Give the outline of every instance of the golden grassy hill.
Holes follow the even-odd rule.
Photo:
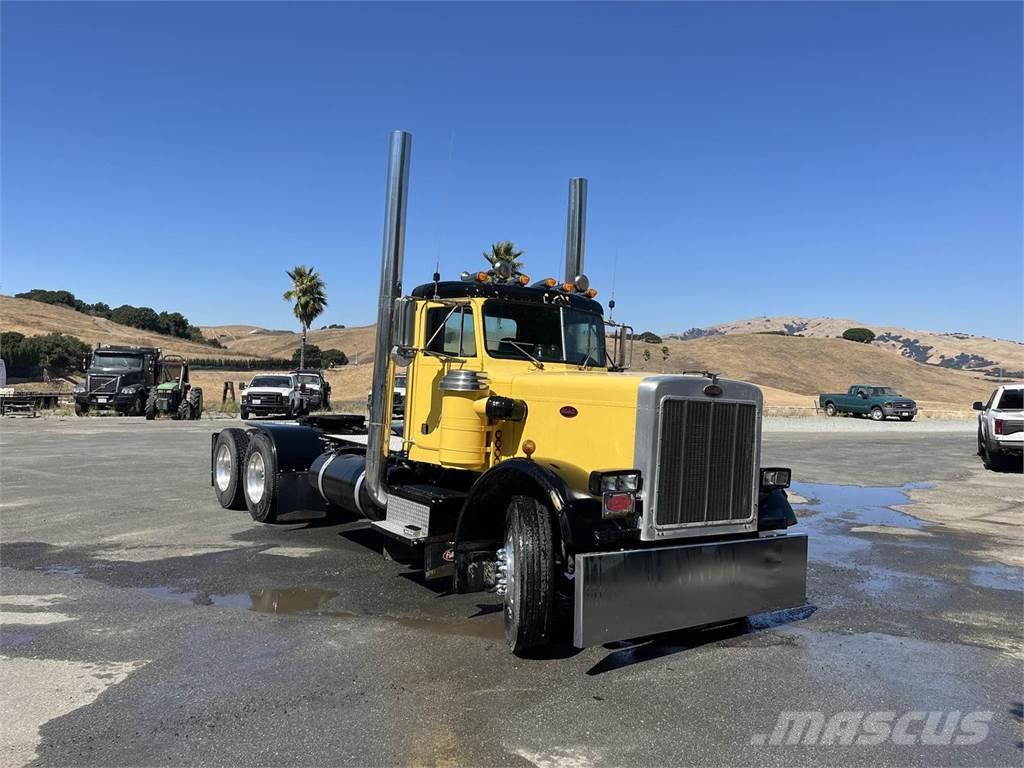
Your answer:
[[[300,334],[296,332],[259,329],[251,326],[210,326],[201,329],[209,338],[216,338],[233,353],[254,357],[276,358],[290,357],[300,345]],[[342,329],[312,330],[307,333],[307,341],[324,349],[340,349],[348,356],[351,362],[368,362],[373,360],[375,325]]]
[[[962,333],[940,333],[866,323],[855,320],[827,317],[776,316],[751,318],[710,326],[706,330],[728,335],[783,331],[811,338],[840,338],[845,330],[852,327],[866,327],[875,332],[878,337],[873,345],[923,363],[935,365],[961,357],[974,358],[972,367],[979,370],[999,368],[1012,371],[1024,370],[1024,343]],[[1017,330],[1009,327],[1008,331]]]
[[[973,401],[987,397],[995,385],[978,374],[941,368],[917,363],[875,346],[837,339],[751,334],[732,334],[685,341],[668,340],[664,345],[636,343],[634,347],[634,368],[659,372],[680,372],[686,370],[712,370],[731,378],[751,381],[759,385],[802,395],[814,396],[822,392],[844,391],[853,383],[873,383],[893,386],[907,396],[924,401],[953,404],[968,408]],[[668,360],[662,359],[661,346],[669,349]],[[651,352],[651,361],[644,361],[644,350]]]
[[[0,330],[18,332],[27,336],[54,333],[71,334],[92,347],[98,343],[160,347],[164,353],[181,355],[192,358],[203,357],[247,357],[252,356],[230,350],[223,350],[181,339],[118,324],[104,318],[94,317],[74,310],[67,307],[0,295]]]

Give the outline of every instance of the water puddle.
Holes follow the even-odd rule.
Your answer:
[[[49,575],[82,576],[82,567],[78,566],[57,564],[52,565],[36,567],[35,570],[39,570]]]
[[[912,483],[897,487],[871,487],[802,483],[793,483],[793,491],[806,499],[806,503],[794,505],[800,521],[799,528],[808,533],[810,539],[809,556],[811,560],[831,562],[843,560],[872,546],[872,541],[868,538],[850,533],[852,527],[865,527],[878,532],[905,533],[909,536],[916,535],[919,540],[914,546],[920,546],[920,534],[924,533],[930,525],[893,507],[911,503],[908,494],[910,490],[932,487],[928,484]]]
[[[973,565],[969,570],[971,584],[992,589],[1020,592],[1024,589],[1024,568],[1010,566],[1002,564]]]
[[[165,587],[147,587],[140,590],[151,596],[185,604],[200,606],[214,606],[241,609],[270,614],[304,614],[325,615],[347,618],[356,615],[349,612],[326,610],[324,606],[339,594],[337,592],[308,587],[301,587],[278,589],[264,589],[233,593],[212,593],[201,591],[186,591]]]

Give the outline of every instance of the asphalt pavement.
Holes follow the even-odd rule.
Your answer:
[[[558,646],[541,658],[517,659],[504,648],[497,598],[489,594],[450,595],[381,553],[381,541],[357,521],[294,520],[269,527],[217,506],[209,481],[210,432],[232,423],[92,419],[5,420],[0,425],[0,647],[1,761],[3,765],[489,765],[548,766],[677,765],[1014,765],[1022,762],[1022,577],[1020,564],[1022,476],[981,470],[970,425],[940,430],[830,431],[817,420],[765,431],[764,463],[792,466],[801,529],[810,534],[809,606],[737,624],[585,649]],[[827,733],[777,745],[779,717],[794,712],[823,720]],[[970,487],[962,525],[941,502]],[[906,726],[865,740],[866,717]]]

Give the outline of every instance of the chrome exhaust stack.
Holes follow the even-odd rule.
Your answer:
[[[587,179],[580,177],[570,178],[566,236],[565,283],[574,283],[577,277],[583,273],[584,264],[586,209]]]
[[[389,452],[393,391],[393,366],[391,360],[393,341],[393,315],[396,301],[402,294],[402,285],[408,180],[412,135],[405,131],[394,131],[390,136],[384,232],[373,373],[369,413],[365,482],[369,497],[376,506],[386,509],[388,498],[385,473]]]

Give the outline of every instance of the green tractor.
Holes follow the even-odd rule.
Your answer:
[[[145,418],[152,421],[158,415],[166,415],[176,420],[188,420],[200,418],[203,408],[203,398],[201,388],[191,386],[189,379],[189,365],[183,357],[176,355],[169,355],[161,360],[157,386],[151,390],[145,405]]]

